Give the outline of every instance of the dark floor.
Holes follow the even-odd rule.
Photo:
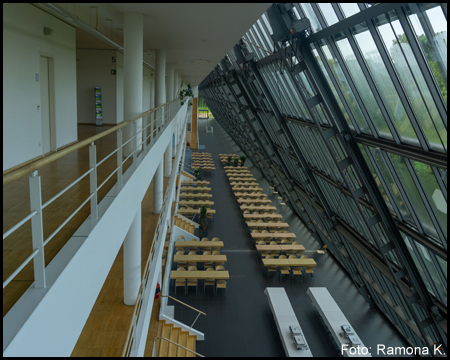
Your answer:
[[[176,298],[206,313],[206,316],[200,316],[194,327],[205,334],[205,341],[197,341],[197,351],[204,356],[246,356],[283,357],[285,354],[267,298],[263,292],[265,288],[283,286],[286,291],[313,355],[326,357],[339,356],[317,315],[306,292],[309,286],[326,287],[337,303],[365,345],[372,348],[372,356],[376,356],[376,344],[383,344],[387,346],[409,346],[401,335],[377,309],[371,309],[352,283],[350,278],[330,254],[325,255],[318,263],[314,278],[310,280],[291,282],[286,278],[281,282],[275,277],[264,278],[262,274],[263,264],[256,261],[256,251],[251,249],[249,236],[242,219],[240,210],[218,157],[219,153],[234,153],[242,155],[240,149],[215,120],[209,120],[209,124],[205,121],[199,121],[199,142],[207,147],[204,151],[211,153],[216,167],[215,174],[202,176],[204,180],[210,181],[216,210],[215,221],[209,227],[209,238],[217,236],[224,242],[223,254],[227,255],[226,269],[230,272],[226,297],[223,289],[219,289],[219,295],[215,296],[211,287],[207,289],[207,293],[203,294],[203,285],[200,280],[198,295],[192,287],[188,294],[177,292]],[[289,230],[297,234],[297,239],[308,250],[318,249],[319,245],[312,237],[297,216],[286,206],[278,205],[275,194],[270,194],[269,184],[248,159],[246,165],[283,217],[284,221],[290,224]],[[187,307],[176,305],[174,318],[190,326],[198,314]],[[205,125],[213,125],[214,134],[205,132]],[[169,294],[174,296],[172,286]],[[169,299],[169,304],[174,305],[173,301]]]

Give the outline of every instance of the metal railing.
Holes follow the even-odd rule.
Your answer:
[[[166,338],[162,337],[155,337],[153,343],[153,352],[152,357],[155,357],[155,347],[156,341],[157,339],[161,340],[165,340],[175,345],[184,349],[201,357],[206,357],[202,355],[181,345],[174,342]]]
[[[162,295],[162,294],[159,296],[163,297],[167,297],[172,299],[177,302],[182,304],[185,306],[198,312],[198,314],[194,321],[193,322],[190,327],[193,328],[193,326],[199,317],[201,315],[205,315],[206,317],[206,313],[203,312],[181,301],[169,295]]]
[[[3,186],[21,178],[30,173],[29,182],[31,212],[2,235],[4,240],[31,219],[31,238],[33,251],[29,257],[15,269],[11,275],[2,283],[4,289],[14,278],[30,261],[34,259],[34,276],[36,288],[46,288],[44,248],[55,236],[83,207],[90,200],[90,218],[98,219],[98,192],[116,172],[118,186],[123,186],[123,166],[128,159],[132,158],[131,166],[136,167],[151,148],[160,135],[173,119],[181,107],[180,100],[176,99],[163,105],[145,112],[110,129],[58,151],[3,175]],[[41,178],[38,174],[39,169],[86,146],[89,146],[89,170],[82,175],[42,205],[42,193]],[[76,210],[72,213],[44,240],[43,210],[87,176],[89,174],[89,195]],[[116,148],[101,160],[97,161],[95,141],[99,140],[115,132],[117,133],[117,141]],[[117,155],[117,165],[101,184],[97,186],[97,177],[98,167],[116,153]],[[132,126],[130,138],[123,142],[122,128],[128,125]],[[126,156],[125,161],[122,155]]]
[[[143,318],[140,316],[145,313],[147,309],[149,298],[144,296],[152,284],[151,278],[155,275],[157,260],[155,257],[159,251],[164,242],[167,229],[167,215],[170,214],[170,208],[172,204],[172,193],[175,188],[175,183],[178,171],[178,167],[174,166],[171,173],[164,198],[150,251],[145,267],[141,284],[137,298],[130,325],[125,342],[122,356],[129,356],[132,350],[139,346],[140,337],[138,325],[142,326]],[[175,158],[175,163],[181,160],[183,149],[182,143],[180,141]],[[186,120],[186,117],[183,121],[181,140],[184,140]]]

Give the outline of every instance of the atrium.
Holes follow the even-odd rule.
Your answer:
[[[3,4],[3,356],[329,356],[447,356],[447,3],[112,4],[9,4]]]

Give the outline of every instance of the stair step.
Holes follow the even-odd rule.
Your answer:
[[[179,340],[180,328],[173,328],[171,333],[170,340],[176,343],[178,343]],[[168,356],[171,357],[177,356],[177,352],[178,346],[175,345],[171,343],[169,343],[169,345]]]
[[[194,234],[195,226],[193,225],[192,224],[189,228],[189,233]]]
[[[168,355],[168,347],[169,343],[167,341],[163,340],[161,340],[161,344],[160,346],[159,353],[158,357],[167,357]],[[161,336],[165,338],[170,339],[170,336],[173,325],[171,324],[164,324]]]
[[[179,344],[185,347],[187,347],[187,344],[188,332],[182,330],[179,336]],[[178,357],[185,357],[186,355],[186,350],[180,347],[178,347]]]
[[[157,333],[157,337],[161,337],[162,333],[162,330],[164,326],[165,322],[164,319],[163,321],[159,321],[159,323]],[[155,343],[155,356],[158,356],[159,352],[160,345],[161,341],[159,338]]]
[[[192,335],[188,335],[188,340],[187,345],[186,347],[191,350],[196,351],[196,336]],[[186,357],[196,357],[196,355],[194,353],[190,352],[187,351]]]

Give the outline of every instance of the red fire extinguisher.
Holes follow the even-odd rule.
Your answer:
[[[157,283],[155,295],[155,299],[158,298],[159,298],[159,294],[161,290],[160,288],[160,284],[158,283]]]

